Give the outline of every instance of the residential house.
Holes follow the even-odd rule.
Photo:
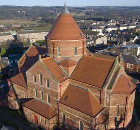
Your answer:
[[[124,65],[125,70],[129,71],[130,72],[140,72],[140,60],[135,56],[123,54],[121,55],[121,59]]]
[[[105,31],[109,32],[118,30],[118,27],[115,25],[109,25],[105,27]]]

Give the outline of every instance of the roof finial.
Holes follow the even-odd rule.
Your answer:
[[[67,8],[66,6],[66,2],[65,0],[64,8],[64,12],[65,14],[69,14],[70,13]]]

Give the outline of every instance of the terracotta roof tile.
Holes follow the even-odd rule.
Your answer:
[[[106,59],[111,60],[115,60],[116,58],[112,56],[107,55],[97,54],[94,53],[93,56]]]
[[[50,119],[56,115],[55,111],[53,109],[50,105],[46,104],[45,104],[42,102],[35,99],[30,99],[32,100],[28,101],[22,105],[24,106],[39,114],[47,118],[48,119]]]
[[[105,122],[107,118],[105,114],[103,113],[101,113],[98,119],[98,122],[97,123],[101,124]]]
[[[21,86],[27,88],[26,80],[27,82],[25,73],[20,73],[11,78],[10,79],[11,82]]]
[[[113,94],[129,94],[135,90],[136,86],[136,85],[133,84],[130,79],[123,75],[123,74],[121,75],[120,75],[112,91]]]
[[[34,46],[33,46],[30,48],[29,49],[23,56],[19,61],[18,63],[20,66],[21,71],[23,69],[21,68],[26,68],[26,70],[27,70],[37,62],[38,60],[39,55],[42,55],[46,53],[46,48]]]
[[[10,89],[9,93],[8,91],[8,96],[13,97],[15,97],[15,95],[13,91],[13,90]]]
[[[60,15],[57,20],[53,26],[51,30],[47,36],[48,39],[51,40],[76,40],[85,39],[85,35],[83,33],[80,29],[76,22],[70,14],[64,14],[64,13]]]
[[[70,79],[77,80],[75,81],[80,81],[87,84],[93,85],[97,87],[102,87],[112,67],[114,63],[114,60],[99,58],[91,56],[83,56],[83,57],[76,67],[72,74],[71,73]]]
[[[66,59],[58,63],[59,67],[60,65],[62,69],[66,72],[69,77],[70,75],[74,69],[77,64],[77,62],[70,59]]]
[[[51,57],[46,57],[48,58],[43,58],[42,60],[43,62],[49,70],[59,82],[61,82],[67,79],[67,76],[66,75],[56,63]]]
[[[64,93],[61,98],[59,102],[62,104],[66,105],[72,108],[82,112],[91,116],[95,117],[103,108],[98,101],[91,93],[91,92],[85,89],[78,87],[70,85],[69,85]]]
[[[71,67],[76,65],[78,63],[75,61],[70,59],[66,59],[58,63],[58,65],[66,67]]]

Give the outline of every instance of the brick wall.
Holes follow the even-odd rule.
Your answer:
[[[112,94],[110,97],[110,104],[109,119],[109,127],[110,129],[113,128],[115,129],[116,128],[115,123],[116,122],[117,124],[118,122],[117,127],[122,128],[127,126],[130,121],[131,121],[132,117],[134,102],[135,92],[132,93],[134,94],[128,95],[116,94]],[[116,116],[117,111],[118,108],[118,114]],[[119,106],[117,109],[117,105],[119,105]]]
[[[81,40],[69,41],[71,40],[67,41],[54,41],[49,40],[45,41],[47,42],[48,51],[48,55],[54,57],[56,61],[60,61],[64,59],[64,57],[70,57],[75,60],[79,60],[77,59],[81,58],[82,55],[86,54],[86,40]],[[58,47],[60,47],[60,53],[61,53],[59,57],[58,54]],[[75,55],[75,48],[77,45],[77,55]]]
[[[79,126],[79,125],[80,120],[83,124],[83,129],[86,130],[90,130],[91,128],[95,128],[96,126],[96,129],[99,128],[99,130],[103,130],[103,128],[104,128],[102,124],[98,124],[97,121],[98,123],[98,117],[100,116],[96,116],[96,119],[79,111],[78,111],[67,106],[62,104],[59,104],[60,111],[59,112],[59,119],[61,127],[63,124],[62,119],[63,113],[65,116],[65,125],[70,126],[72,128],[77,128],[78,130]]]
[[[12,109],[17,110],[19,109],[19,106],[15,97],[8,96],[8,107]]]
[[[23,106],[23,110],[25,115],[25,118],[31,122],[31,123],[35,123],[39,126],[45,129],[46,130],[51,130],[56,126],[56,122],[57,118],[56,116],[50,119],[48,119],[45,117],[27,108]]]
[[[40,61],[38,61],[31,69],[27,71],[27,76],[28,92],[29,98],[36,98],[34,97],[41,99],[41,92],[43,92],[43,101],[46,102],[47,102],[47,94],[51,95],[50,96],[50,104],[55,105],[53,106],[57,106],[57,102],[59,98],[59,85],[58,81],[55,80],[49,72],[45,69]],[[42,84],[40,84],[39,78],[39,74],[43,75],[42,76]],[[33,81],[33,76],[35,75],[36,77],[36,82]],[[50,83],[49,88],[47,86],[47,81],[48,79]],[[37,89],[37,97],[35,96],[35,92]]]

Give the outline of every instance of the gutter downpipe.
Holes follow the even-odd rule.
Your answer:
[[[123,130],[125,129],[125,122],[126,114],[126,110],[128,99],[128,97],[126,97],[126,101],[125,110],[124,119],[123,126]]]
[[[60,125],[59,114],[59,110],[60,112],[59,107],[59,100],[57,104],[58,104],[58,129]],[[59,98],[61,98],[61,84],[59,85],[60,93]]]

